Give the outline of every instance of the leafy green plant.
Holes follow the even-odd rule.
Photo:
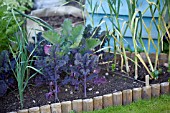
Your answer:
[[[12,9],[11,11],[12,17],[15,21],[16,26],[17,24],[18,30],[16,34],[15,32],[15,38],[16,47],[15,51],[9,44],[10,52],[12,53],[12,57],[15,59],[16,65],[14,69],[12,69],[12,70],[17,82],[19,95],[20,98],[21,108],[23,108],[23,103],[24,95],[23,97],[24,91],[30,79],[34,77],[37,73],[41,73],[40,71],[35,68],[31,65],[33,60],[32,59],[32,55],[34,51],[32,51],[29,55],[26,47],[28,43],[27,41],[27,37],[24,26],[21,26],[18,21],[19,21],[15,14],[14,10]],[[36,73],[30,76],[29,74],[29,70],[31,69],[37,72]]]
[[[112,71],[115,71],[116,67],[116,64],[112,64],[111,67]]]
[[[81,47],[82,44],[83,46],[83,47],[81,51],[82,51],[86,52],[85,51],[93,49],[95,47],[100,44],[100,40],[98,39],[90,38],[84,39],[82,35],[83,35],[84,28],[83,25],[79,25],[74,27],[72,27],[72,24],[70,20],[68,19],[66,19],[63,24],[62,27],[61,36],[60,34],[56,32],[51,30],[43,33],[43,37],[48,41],[52,43],[53,45],[57,44],[60,45],[61,49],[62,49],[63,53],[64,54],[68,53],[70,49],[73,49]]]
[[[14,17],[13,19],[11,12],[11,9],[15,8],[21,11],[21,12],[25,12],[27,10],[32,7],[32,2],[31,0],[27,1],[29,0],[1,0],[0,3],[0,26],[1,24],[0,29],[0,53],[2,50],[6,50],[9,49],[9,45],[15,45],[13,42],[14,41],[16,41],[14,37],[16,32],[17,32],[18,28],[18,27],[15,23]],[[25,22],[22,20],[20,15],[16,15],[16,17],[19,21],[20,19],[19,24],[21,25]],[[15,48],[14,46],[12,47]]]

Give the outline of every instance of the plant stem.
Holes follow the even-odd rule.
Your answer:
[[[170,72],[170,43],[169,45],[169,49],[168,62],[168,72]]]
[[[86,90],[87,86],[86,82],[87,80],[87,76],[85,74],[84,79],[84,97],[87,97],[87,93]]]
[[[116,66],[116,59],[117,61],[116,57],[117,59],[116,51],[117,53],[116,41],[114,38],[114,63]]]

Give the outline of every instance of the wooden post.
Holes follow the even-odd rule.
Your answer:
[[[19,110],[18,113],[28,113],[28,109],[22,109],[24,110]]]
[[[84,99],[83,102],[83,111],[87,112],[88,111],[93,111],[93,99]]]
[[[142,88],[133,88],[133,101],[137,101],[141,99],[142,92]]]
[[[149,56],[151,60],[152,63],[156,61],[155,60],[156,54],[154,53],[150,53]]]
[[[142,88],[142,99],[150,99],[151,97],[151,86],[146,86]]]
[[[126,89],[128,90],[123,90],[123,105],[126,105],[131,103],[132,101],[132,90],[130,89]]]
[[[75,111],[77,113],[82,112],[82,108],[83,110],[82,105],[82,99],[78,99],[80,100],[73,100],[72,103],[73,111]]]
[[[50,105],[45,105],[40,107],[40,112],[43,113],[51,113]]]
[[[103,97],[101,96],[97,96],[99,97],[95,97],[93,98],[94,104],[94,110],[99,110],[103,108]]]
[[[168,55],[164,53],[160,53],[159,58],[159,62],[162,66],[163,64],[168,62]]]
[[[121,91],[113,93],[113,105],[116,106],[122,105],[122,92]]]
[[[61,113],[61,103],[53,103],[55,104],[51,104],[51,112],[54,113]]]
[[[149,86],[149,75],[146,75],[145,78],[145,86]]]
[[[161,84],[161,94],[169,94],[169,82],[164,82],[162,83]]]
[[[135,52],[132,52],[131,55],[131,59],[134,59],[135,57]]]
[[[29,113],[40,113],[39,108],[40,107],[32,107],[34,108],[29,108]]]
[[[103,107],[105,108],[113,105],[113,101],[112,94],[105,94],[107,95],[103,95]]]
[[[70,113],[72,109],[71,102],[72,101],[64,101],[66,102],[61,102],[61,105],[62,113]]]
[[[130,51],[126,51],[126,56],[130,58],[131,58],[131,52]]]
[[[140,54],[142,58],[144,61],[145,62],[147,63],[148,62],[145,52],[141,52]]]
[[[152,97],[159,97],[160,95],[160,84],[152,84],[151,87],[151,91]]]

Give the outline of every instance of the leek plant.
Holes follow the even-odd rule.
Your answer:
[[[128,12],[129,18],[128,24],[129,22],[129,27],[131,31],[133,42],[135,54],[135,59],[134,57],[135,63],[134,62],[135,66],[135,79],[139,78],[138,77],[138,60],[137,56],[138,52],[137,41],[137,35],[138,25],[139,19],[140,19],[142,18],[136,17],[139,11],[135,11],[136,7],[136,0],[132,0],[131,2],[128,0],[126,0],[126,1],[128,5],[128,10],[129,14]]]
[[[107,16],[107,17],[110,21],[111,22],[114,29],[113,32],[114,32],[117,34],[117,37],[113,35],[112,35],[114,39],[115,40],[119,41],[117,39],[118,37],[120,44],[120,49],[121,53],[124,53],[122,54],[121,55],[121,69],[123,72],[123,62],[125,62],[126,70],[127,74],[128,73],[130,72],[129,68],[128,59],[126,55],[126,53],[124,45],[124,38],[123,38],[126,32],[127,28],[126,26],[124,32],[122,32],[122,30],[124,26],[122,28],[120,27],[119,16],[120,8],[121,4],[121,0],[111,1],[113,0],[107,0],[108,6],[110,11],[110,15],[107,15],[107,14],[103,7],[102,8],[104,12]],[[114,45],[115,43],[115,42],[114,40]],[[115,33],[111,33],[113,34]]]
[[[19,24],[20,22],[18,21],[23,21],[23,18],[18,18],[18,16],[16,12],[12,9],[11,11],[12,15],[15,21],[17,26],[18,26],[18,31],[19,32],[15,33],[15,37],[13,37],[17,40],[13,43],[15,43],[17,47],[15,50],[9,45],[10,50],[16,62],[16,66],[14,70],[13,71],[15,77],[17,81],[18,85],[19,99],[20,97],[21,108],[23,108],[24,104],[23,99],[24,101],[24,95],[23,97],[24,91],[30,79],[34,77],[37,73],[41,73],[40,70],[38,70],[32,66],[31,66],[33,59],[32,55],[35,49],[29,54],[28,53],[26,47],[28,44],[26,32],[24,28],[24,26]],[[31,69],[37,72],[30,76],[29,74],[29,70]]]
[[[165,25],[164,25],[165,28],[164,27],[163,29],[163,25],[162,21],[165,19],[162,18],[165,11],[168,8],[166,4],[167,1],[162,1],[158,0],[155,2],[151,2],[148,0],[147,1],[149,5],[149,7],[140,15],[141,19],[142,17],[146,11],[147,10],[149,9],[151,13],[152,17],[151,23],[149,27],[147,27],[144,21],[145,20],[141,20],[140,22],[142,26],[143,25],[148,35],[148,50],[146,50],[146,48],[142,39],[141,37],[140,39],[140,43],[143,48],[147,58],[150,68],[149,70],[149,68],[146,64],[142,58],[139,54],[137,56],[148,72],[150,75],[152,80],[153,78],[156,79],[157,79],[159,74],[159,70],[157,66],[158,66],[158,60],[160,49],[161,40],[165,34],[165,29],[166,28]],[[150,46],[151,42],[153,46],[156,51],[155,60],[154,64],[153,62],[152,64],[151,60],[149,56]],[[158,40],[158,41],[157,45],[154,41],[153,37],[151,36],[152,24],[153,22],[157,30],[158,38],[157,36]],[[154,16],[156,11],[158,11],[158,23],[156,20],[155,16]],[[162,6],[164,7],[161,7]]]
[[[170,72],[170,1],[169,0],[165,0],[164,3],[165,8],[164,9],[165,17],[162,17],[163,27],[164,29],[163,30],[165,31],[165,35],[164,35],[167,41],[168,41],[169,46],[168,49],[169,47],[168,60],[168,72]],[[167,18],[167,23],[166,23],[164,18]],[[166,34],[167,32],[167,36]]]
[[[165,35],[164,36],[166,39],[169,45],[168,49],[169,48],[169,52],[168,52],[168,72],[170,72],[170,30],[169,30],[170,29],[170,22],[168,22],[168,24],[165,22],[164,18],[162,17],[163,27],[165,31]],[[169,16],[170,16],[170,11],[168,13]],[[170,1],[169,4],[170,4]],[[170,9],[169,10],[170,10]],[[164,42],[163,42],[164,43]]]

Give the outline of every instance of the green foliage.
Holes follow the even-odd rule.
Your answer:
[[[158,79],[159,75],[162,73],[162,69],[158,69],[160,70],[155,70],[152,72],[152,76],[153,74],[154,79]]]
[[[80,43],[82,38],[82,34],[84,29],[82,25],[76,26],[77,27],[72,27],[72,24],[70,20],[66,19],[63,24],[62,27],[61,35],[56,32],[51,30],[51,31],[44,32],[43,37],[48,41],[54,45],[59,44],[62,49],[67,52],[70,48],[76,48],[78,47]]]
[[[100,40],[98,39],[90,38],[84,39],[82,35],[84,30],[84,29],[83,25],[79,25],[74,27],[72,27],[72,22],[68,19],[66,19],[62,25],[62,29],[61,34],[58,33],[52,30],[44,32],[43,35],[44,38],[48,41],[54,45],[58,44],[61,47],[63,54],[68,53],[70,49],[74,49],[78,48],[85,43],[85,48],[84,46],[83,51],[85,51],[90,50],[94,48],[98,45],[100,44]]]
[[[116,64],[112,64],[111,67],[112,71],[115,71],[116,67]]]
[[[27,9],[32,7],[32,1],[30,0],[1,0],[0,3],[0,19],[1,17],[0,22],[0,53],[2,50],[6,50],[9,49],[9,44],[10,46],[12,42],[15,43],[16,43],[16,38],[15,40],[14,36],[18,31],[18,27],[15,22],[14,17],[12,15],[12,11],[10,11],[14,8],[19,10],[23,12],[28,11],[26,10],[29,10]],[[19,25],[22,25],[24,21],[24,20],[21,16],[16,14],[16,17],[19,23]]]
[[[86,41],[86,50],[90,50],[94,48],[100,44],[100,40],[92,38],[87,38]]]

